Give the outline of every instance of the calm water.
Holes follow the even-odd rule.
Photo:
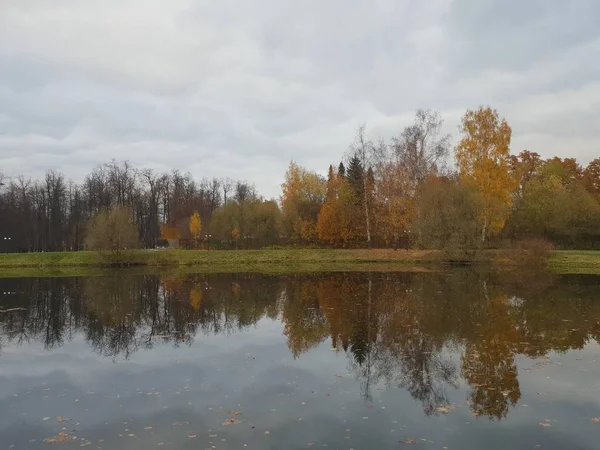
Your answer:
[[[135,449],[162,448],[187,449],[298,449],[315,448],[346,449],[415,448],[432,449],[599,449],[600,440],[600,277],[477,273],[466,269],[439,273],[358,273],[274,277],[254,275],[137,276],[122,274],[107,277],[0,280],[0,449],[72,448]],[[44,439],[67,440],[71,443],[44,443]]]

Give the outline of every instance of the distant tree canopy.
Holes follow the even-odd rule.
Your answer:
[[[186,248],[196,247],[202,236],[210,235],[212,249],[254,248],[272,245],[320,245],[340,247],[396,246],[401,239],[404,246],[444,248],[461,244],[466,253],[483,246],[499,246],[504,241],[531,239],[545,240],[564,248],[600,248],[600,157],[583,166],[573,158],[543,158],[532,150],[510,153],[512,130],[507,121],[492,107],[482,106],[464,113],[454,154],[454,170],[451,160],[451,137],[443,133],[443,120],[438,112],[418,109],[413,123],[406,126],[388,141],[368,139],[365,125],[360,126],[340,161],[334,161],[320,174],[291,161],[285,175],[279,200],[262,198],[251,184],[229,178],[197,180],[176,170],[166,173],[134,168],[130,163],[113,161],[97,167],[78,184],[68,180],[58,171],[49,171],[40,181],[0,172],[0,237],[7,237],[0,250],[18,252],[79,250],[84,248],[88,228],[100,213],[118,207],[128,207],[141,247],[153,248],[167,240],[180,242]],[[471,241],[471,230],[464,220],[474,211],[476,215],[471,224],[478,223],[480,244]]]

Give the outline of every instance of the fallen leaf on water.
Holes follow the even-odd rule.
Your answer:
[[[600,423],[600,419],[599,417],[595,417],[591,419],[592,421],[592,422],[596,423]]]
[[[68,434],[62,431],[55,436],[45,438],[44,441],[46,443],[63,443],[70,442],[72,439]]]
[[[148,426],[143,429],[145,430],[151,430],[154,428],[152,426]]]
[[[543,427],[551,427],[552,425],[548,423],[546,423],[540,422],[539,425]]]
[[[238,411],[234,410],[225,410],[224,413],[229,414],[236,416],[241,415],[242,413]]]
[[[197,435],[195,434],[188,434],[188,437],[191,438],[196,438]]]
[[[400,442],[407,444],[416,444],[419,442],[414,438],[407,438],[401,441]]]
[[[443,413],[447,413],[451,411],[453,411],[457,408],[453,405],[444,405],[436,408],[437,411]]]
[[[224,426],[226,426],[239,423],[239,421],[234,418],[229,418],[231,419],[228,419],[224,422],[223,423]]]
[[[60,423],[65,421],[66,419],[61,416],[57,416],[56,420]]]
[[[343,378],[343,376],[338,374],[333,375],[337,378]]]

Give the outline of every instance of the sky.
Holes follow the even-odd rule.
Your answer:
[[[427,0],[307,0],[300,2],[276,0],[101,0],[0,0],[0,170],[11,177],[20,174],[37,178],[49,169],[60,169],[67,177],[79,182],[95,166],[113,159],[128,160],[138,167],[189,172],[195,177],[228,177],[251,181],[265,197],[277,197],[289,160],[324,174],[330,163],[337,164],[352,142],[357,127],[365,122],[370,140],[388,140],[412,122],[416,108],[438,109],[455,144],[459,140],[458,125],[466,109],[490,104],[513,128],[512,153],[527,149],[545,156],[576,157],[584,165],[600,155],[600,3],[596,0]]]

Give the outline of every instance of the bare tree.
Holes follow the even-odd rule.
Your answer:
[[[430,174],[438,172],[444,168],[450,149],[451,135],[441,135],[441,129],[443,121],[439,112],[430,110],[420,109],[416,111],[414,124],[405,128],[399,137],[393,137],[391,147],[397,163],[404,171],[411,190],[413,195],[417,188]]]
[[[223,191],[223,203],[225,207],[227,204],[227,196],[233,187],[234,183],[232,179],[228,177],[221,179],[221,184]]]
[[[368,182],[368,172],[374,162],[375,162],[377,154],[377,150],[373,143],[366,138],[366,124],[361,124],[358,129],[352,149],[353,154],[360,159],[363,172],[362,176],[363,182],[363,201],[365,213],[365,223],[367,238],[367,245],[370,250],[371,247],[371,236],[369,199]]]

